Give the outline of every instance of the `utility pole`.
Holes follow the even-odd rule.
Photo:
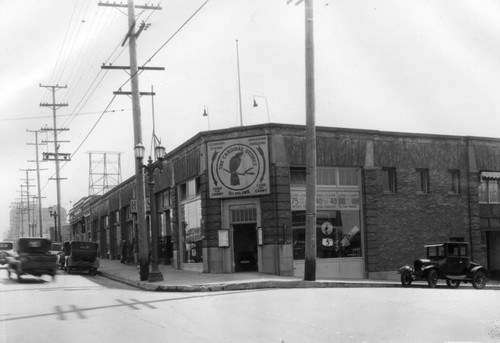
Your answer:
[[[60,158],[65,161],[70,161],[70,154],[64,153],[59,153],[59,144],[57,136],[58,131],[67,131],[70,129],[64,128],[57,128],[57,122],[56,117],[57,109],[61,107],[68,106],[67,102],[58,104],[55,99],[55,92],[62,88],[67,88],[67,86],[61,86],[57,85],[53,86],[39,84],[40,87],[47,88],[52,90],[52,103],[40,103],[40,107],[51,107],[53,111],[53,128],[42,128],[41,131],[47,131],[52,130],[54,137],[54,153],[43,153],[43,160],[51,160],[55,161],[56,169],[56,173],[57,203],[57,213],[60,214],[61,212],[61,207],[60,172],[60,168],[59,164]],[[61,216],[59,215],[57,220],[57,224],[55,230],[57,233],[57,226],[59,229],[59,237],[55,237],[56,241],[60,241],[62,240],[60,231],[61,227]]]
[[[35,171],[35,169],[21,169],[21,171],[25,171],[26,175],[25,183],[24,187],[26,187],[27,210],[28,220],[28,234],[30,237],[34,237],[35,235],[33,231],[32,230],[32,226],[30,214],[30,197],[29,188],[33,186],[28,182],[33,180],[29,178],[29,172],[31,171]]]
[[[115,67],[109,66],[107,69],[119,69],[130,70],[131,92],[115,92],[115,94],[124,94],[131,95],[133,107],[134,141],[134,147],[143,147],[141,118],[140,95],[145,94],[139,92],[139,83],[138,72],[139,68],[137,63],[136,40],[138,36],[143,30],[147,28],[147,25],[143,23],[139,28],[136,34],[135,6],[133,0],[129,0],[126,6],[128,10],[128,31],[122,46],[123,46],[128,38],[129,44],[129,51],[130,67]],[[145,197],[145,189],[142,158],[135,158],[135,165],[136,200],[139,250],[139,272],[141,281],[145,281],[149,279],[149,246],[146,220]],[[118,4],[98,3],[99,6],[125,7],[125,5]],[[154,6],[141,6],[144,8],[156,10],[162,8]],[[106,69],[104,65],[102,69]],[[147,69],[143,66],[142,69]]]
[[[21,216],[20,235],[20,237],[24,237],[24,200],[23,196],[24,192],[23,187],[25,186],[21,184],[20,186],[21,188],[21,192],[20,190],[21,196],[19,209]]]
[[[314,55],[313,12],[313,0],[296,0],[295,6],[305,1],[305,69],[306,83],[305,87],[306,99],[306,216],[305,239],[305,259],[304,280],[308,281],[312,281],[316,280],[316,217],[316,179],[317,175],[316,142],[315,111],[315,92],[314,69]],[[287,0],[287,4],[291,3],[294,0]]]
[[[35,133],[35,143],[27,143],[27,145],[35,145],[36,147],[36,161],[35,159],[36,165],[37,177],[38,205],[38,214],[39,238],[43,237],[43,231],[42,222],[43,224],[42,215],[42,204],[40,176],[39,153],[39,145],[46,145],[46,143],[39,143],[38,137],[38,133],[41,131],[35,130],[27,130],[27,132],[30,132]]]

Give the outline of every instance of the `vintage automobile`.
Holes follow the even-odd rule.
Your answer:
[[[13,246],[14,246],[13,242],[5,241],[1,242],[0,243],[0,265],[5,265],[7,262],[7,258],[12,255],[13,251]]]
[[[69,250],[66,256],[66,260],[64,270],[69,274],[74,271],[87,271],[89,274],[94,275],[96,274],[99,267],[99,259],[97,258],[98,250],[98,243],[93,242],[79,241],[71,241],[68,246]],[[63,249],[66,250],[67,246]]]
[[[415,261],[413,265],[406,265],[399,269],[401,276],[401,283],[403,287],[408,287],[416,280],[426,280],[430,288],[436,287],[438,280],[442,279],[446,281],[446,285],[450,288],[455,288],[459,287],[460,283],[466,283],[470,282],[474,288],[479,289],[484,288],[489,278],[489,274],[486,268],[478,264],[471,261],[469,244],[465,242],[444,242],[440,243],[425,245],[426,253],[426,258],[422,258]]]
[[[8,257],[8,265],[7,269],[9,280],[13,274],[17,274],[17,281],[22,281],[21,276],[27,275],[31,275],[39,277],[43,275],[50,275],[54,279],[57,273],[57,269],[56,256],[50,253],[51,245],[51,241],[44,238],[19,238],[15,244],[13,256]]]

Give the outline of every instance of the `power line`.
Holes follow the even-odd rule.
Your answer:
[[[43,116],[32,116],[28,117],[28,116],[24,117],[8,118],[0,119],[0,121],[12,121],[27,120],[42,119],[47,118],[51,118],[53,117],[49,115],[45,115]],[[58,115],[58,117],[63,117],[75,115],[86,115],[99,114],[103,112],[101,111],[97,111],[93,112],[88,112],[74,113],[68,114]],[[119,109],[117,110],[111,110],[107,111],[108,113],[113,112],[119,112],[128,111],[132,109]]]

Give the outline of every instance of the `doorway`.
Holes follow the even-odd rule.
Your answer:
[[[495,279],[500,280],[500,231],[491,231],[487,232],[488,238],[487,236],[488,246],[488,268],[490,272],[492,278]]]
[[[256,223],[246,223],[242,224],[233,224],[233,242],[234,252],[235,272],[258,271],[258,260]]]

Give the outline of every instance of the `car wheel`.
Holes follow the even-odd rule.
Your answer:
[[[472,280],[472,284],[475,289],[483,289],[485,286],[488,280],[488,279],[486,275],[483,271],[478,271],[474,273]]]
[[[453,288],[451,289],[458,288],[460,284],[460,281],[456,280],[451,280],[447,279],[446,282],[448,288]]]
[[[407,287],[411,286],[411,284],[413,280],[411,274],[408,270],[404,271],[403,271],[401,275],[401,283],[403,287]]]
[[[435,269],[428,271],[427,279],[429,287],[434,288],[436,287],[438,280],[438,275],[436,270]]]

